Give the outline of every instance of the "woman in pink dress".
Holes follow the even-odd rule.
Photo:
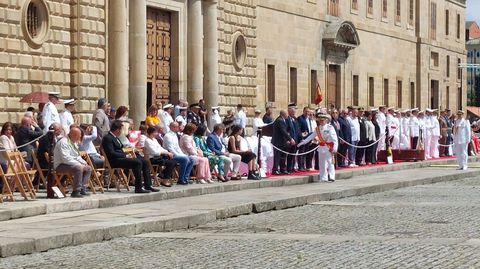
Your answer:
[[[183,132],[183,136],[180,138],[179,145],[182,150],[185,154],[189,156],[193,156],[196,160],[197,168],[196,174],[197,182],[202,184],[209,183],[213,183],[211,174],[210,169],[208,158],[204,157],[202,152],[196,145],[193,138],[193,135],[197,127],[194,123],[190,123],[185,126]]]

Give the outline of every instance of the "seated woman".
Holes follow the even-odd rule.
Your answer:
[[[154,165],[164,166],[162,179],[160,185],[167,187],[171,187],[170,179],[172,178],[172,174],[174,169],[179,162],[173,159],[175,154],[169,152],[161,146],[156,138],[158,136],[158,132],[157,128],[153,127],[148,127],[147,132],[147,137],[145,141],[144,148],[145,154],[150,158],[150,162]]]
[[[17,146],[15,140],[14,141],[13,124],[10,122],[6,122],[2,127],[0,134],[0,149],[3,149],[0,153],[0,164],[6,173],[8,168],[7,163],[7,152],[9,152],[17,150]],[[13,190],[15,186],[15,182],[14,178],[10,178],[8,179],[11,190]],[[29,163],[25,161],[25,166],[27,170],[31,168]],[[25,153],[24,157],[27,155]]]
[[[147,125],[147,127],[154,127],[158,128],[159,127],[163,127],[163,125],[159,116],[158,115],[158,107],[155,105],[151,105],[148,110],[147,112],[147,116],[145,121],[145,125]]]
[[[216,165],[218,170],[217,177],[218,181],[226,182],[225,176],[224,173],[224,163],[223,159],[216,155],[215,154],[214,152],[207,148],[205,140],[206,131],[206,127],[203,125],[199,125],[196,130],[194,134],[194,139],[196,146],[202,150],[205,157],[207,157],[209,161],[210,165],[210,169],[212,172],[215,168]]]
[[[210,183],[214,183],[211,179],[211,174],[208,160],[203,154],[202,150],[196,147],[195,143],[193,139],[193,134],[197,128],[195,124],[189,122],[185,127],[183,131],[183,135],[180,139],[179,144],[182,150],[186,155],[194,157],[195,161],[197,165],[197,172],[196,174],[197,182],[204,184],[207,182]]]
[[[115,115],[115,119],[121,121],[123,125],[121,135],[118,137],[124,147],[131,147],[131,144],[128,138],[129,133],[133,130],[133,121],[129,118],[128,117],[128,113],[129,109],[125,106],[119,106],[117,110]]]
[[[260,178],[256,169],[256,156],[253,152],[248,150],[243,152],[240,147],[242,137],[240,136],[243,132],[243,128],[237,124],[232,127],[232,132],[228,144],[228,151],[232,153],[237,154],[241,156],[241,162],[248,164],[249,173],[248,174],[248,179],[255,180],[259,180]]]
[[[95,168],[103,168],[104,164],[104,157],[100,155],[97,151],[95,146],[93,142],[97,137],[97,127],[92,125],[86,125],[88,126],[83,126],[82,130],[82,134],[81,143],[79,146],[80,151],[86,151],[89,156]]]

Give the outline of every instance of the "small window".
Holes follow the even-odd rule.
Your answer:
[[[388,0],[382,0],[382,18],[387,18],[388,16]]]
[[[22,23],[21,27],[24,35],[24,37],[30,47],[36,48],[40,48],[47,37],[47,35],[49,28],[49,10],[47,5],[44,0],[26,0],[24,6],[22,17]]]
[[[384,90],[383,96],[384,98],[383,102],[385,106],[389,106],[389,81],[388,79],[384,79],[383,82],[383,92]]]
[[[290,70],[290,102],[297,102],[297,68],[291,67]]]
[[[445,35],[448,36],[449,34],[449,10],[446,10],[445,13]]]
[[[440,66],[439,65],[439,53],[435,52],[431,52],[431,66],[436,67]]]
[[[245,64],[247,53],[247,48],[245,36],[242,33],[238,32],[234,34],[233,43],[233,54],[233,61],[235,68],[237,71],[241,71],[243,68]]]
[[[357,106],[359,105],[359,76],[357,75],[353,75],[352,82],[352,87],[353,91],[352,96],[352,105]]]
[[[436,3],[431,3],[430,8],[430,37],[432,40],[436,40],[437,21],[437,7]]]
[[[374,88],[374,79],[373,77],[369,77],[368,80],[369,98],[369,106],[372,106],[372,108],[375,104]]]
[[[354,10],[358,10],[358,0],[352,0],[351,4],[351,8]]]
[[[457,60],[457,79],[460,80],[462,79],[462,70],[460,66],[459,65],[461,64],[461,60],[459,57]]]
[[[367,0],[367,13],[371,15],[373,14],[373,0]]]
[[[446,57],[446,74],[447,78],[450,77],[450,57],[448,54]]]
[[[273,65],[267,65],[267,97],[269,102],[275,102],[275,66]]]
[[[446,108],[450,108],[450,88],[448,85],[446,88]]]
[[[414,0],[410,0],[409,3],[409,24],[413,26],[414,22],[414,15],[415,7]]]
[[[403,81],[399,80],[397,82],[397,107],[399,108],[403,107],[403,87],[402,82]]]
[[[415,84],[414,82],[410,82],[410,107],[413,108],[415,107],[415,97],[416,95]]]
[[[457,14],[457,34],[456,32],[457,39],[460,39],[461,35],[461,21],[460,14]]]
[[[335,16],[339,16],[339,1],[341,0],[329,0],[329,15]]]
[[[395,22],[397,22],[397,23],[401,21],[401,2],[400,0],[396,0],[395,11]]]

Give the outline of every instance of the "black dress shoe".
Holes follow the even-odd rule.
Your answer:
[[[159,192],[159,190],[152,187],[149,187],[147,188],[144,189],[151,191],[152,192]]]
[[[249,172],[248,175],[247,179],[250,180],[259,180],[259,178],[253,173],[255,172]]]
[[[149,190],[141,189],[137,189],[136,188],[135,193],[149,193],[152,191]]]
[[[83,198],[84,196],[78,191],[74,191],[71,193],[71,197],[74,198]]]
[[[283,171],[279,173],[282,175],[288,175],[291,173],[287,171]]]
[[[280,175],[282,174],[278,171],[272,171],[272,175]]]
[[[190,183],[183,181],[177,181],[177,184],[180,185],[187,185]]]
[[[80,192],[81,195],[84,196],[90,196],[90,194],[86,191],[82,189]]]

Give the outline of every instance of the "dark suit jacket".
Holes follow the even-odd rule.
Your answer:
[[[278,117],[274,122],[273,125],[273,129],[272,144],[279,148],[285,149],[287,145],[287,142],[291,140],[291,136],[287,130],[287,126],[286,122],[282,117]]]
[[[273,121],[272,117],[266,114],[262,117],[264,118],[262,119],[265,124],[269,124],[273,122]]]
[[[301,138],[304,139],[306,136],[303,135],[303,133],[310,133],[309,128],[309,119],[303,115],[302,115],[297,118],[297,122],[299,129]]]
[[[338,119],[336,119],[332,117],[331,125],[333,126],[337,135],[337,137],[341,137],[343,140],[343,135],[340,123],[339,123]],[[337,126],[337,122],[338,124],[338,129]]]
[[[365,118],[363,118],[363,117],[359,119],[360,131],[360,140],[358,141],[362,142],[367,143],[367,133],[366,129]]]
[[[24,127],[20,127],[16,133],[15,134],[15,141],[17,145],[22,145],[32,141],[43,135],[43,131],[38,127],[36,127],[34,131],[30,128]],[[28,163],[32,164],[33,160],[31,155],[31,151],[36,148],[36,145],[37,144],[33,143],[26,146],[19,148],[19,151],[23,151],[27,152],[27,155],[26,160]]]
[[[286,120],[287,126],[287,130],[292,138],[298,143],[301,139],[301,135],[299,126],[298,125],[297,118],[293,117],[288,117]]]
[[[351,128],[349,123],[346,118],[340,117],[339,116],[338,121],[340,125],[341,132],[338,133],[340,134],[342,139],[349,143],[351,143]]]
[[[207,136],[206,145],[207,143],[207,148],[209,149],[217,155],[220,156],[225,154],[222,151],[222,143],[219,139],[216,134],[212,133]]]
[[[118,159],[121,159],[128,158],[123,150],[123,146],[118,138],[117,138],[109,132],[102,140],[102,144],[101,144],[104,151],[109,162],[110,162],[114,167],[117,162]]]

